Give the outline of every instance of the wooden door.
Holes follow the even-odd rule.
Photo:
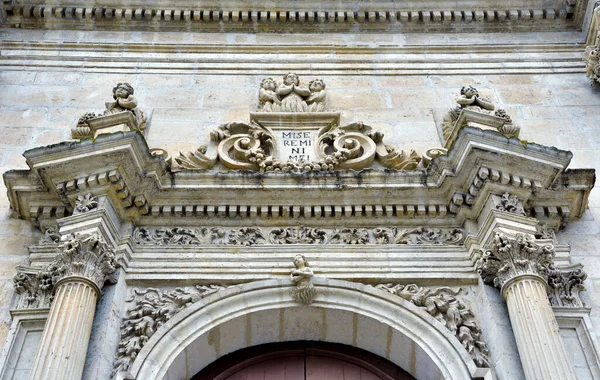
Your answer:
[[[192,378],[192,380],[342,380],[415,380],[412,376],[390,362],[365,351],[344,345],[314,342],[295,342],[282,344],[271,344],[248,348],[226,356],[215,362]]]

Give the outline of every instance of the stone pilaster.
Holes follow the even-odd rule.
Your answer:
[[[50,279],[54,290],[54,297],[30,376],[30,380],[59,380],[63,379],[78,380],[82,377],[97,302],[105,282],[115,282],[114,276],[118,263],[113,245],[106,241],[114,242],[115,221],[110,205],[106,202],[107,208],[96,209],[98,203],[92,202],[94,210],[82,208],[72,216],[59,220],[62,244],[53,261],[41,270],[40,277]]]
[[[495,232],[491,248],[485,251],[477,264],[477,269],[485,282],[501,288],[502,295],[506,302],[515,338],[527,380],[543,379],[548,380],[576,380],[574,369],[563,343],[547,294],[547,283],[545,277],[552,266],[555,253],[552,244],[542,245],[535,242],[532,235],[524,234],[509,235],[502,232]]]

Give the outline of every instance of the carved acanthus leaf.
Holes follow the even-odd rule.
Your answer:
[[[176,245],[211,245],[215,244],[246,245],[287,244],[394,244],[417,245],[441,244],[446,245],[463,245],[465,236],[463,229],[430,228],[420,227],[403,229],[397,227],[368,229],[364,228],[348,228],[338,229],[314,228],[303,226],[283,227],[268,228],[252,227],[240,228],[204,227],[200,228],[160,227],[140,227],[135,229],[133,233],[133,241],[137,244]]]
[[[327,233],[324,229],[310,228],[301,225],[300,227],[274,228],[269,234],[269,241],[274,244],[324,244],[327,240]]]
[[[63,244],[52,263],[47,266],[41,271],[41,275],[52,279],[52,284],[55,284],[62,279],[67,277],[74,276],[84,277],[95,283],[101,291],[106,281],[107,282],[113,283],[117,280],[114,276],[116,269],[120,266],[118,262],[114,249],[108,244],[102,241],[97,234],[81,234],[76,236],[71,234],[63,237]]]
[[[518,234],[514,236],[510,236],[500,232],[496,232],[490,249],[483,252],[481,257],[476,264],[476,269],[486,283],[492,284],[497,287],[503,286],[507,281],[520,275],[527,274],[538,275],[544,277],[548,272],[549,266],[553,264],[555,254],[553,245],[540,245],[535,242],[532,236],[523,234]]]
[[[330,242],[334,244],[350,244],[354,245],[359,244],[366,244],[370,241],[369,231],[364,228],[346,228],[338,231],[334,233]]]
[[[218,227],[190,228],[156,228],[140,227],[135,230],[133,234],[134,242],[141,244],[147,244],[149,243],[161,245],[189,245],[216,244],[223,243],[218,239],[223,237],[225,233],[223,229]]]
[[[165,292],[155,288],[149,288],[145,290],[134,289],[134,297],[126,301],[134,303],[134,307],[128,311],[121,323],[121,337],[114,366],[114,373],[127,371],[139,352],[157,330],[161,326],[173,317],[176,313],[203,298],[225,288],[224,286],[211,284],[213,285],[200,285],[193,287],[178,288]]]
[[[252,227],[244,227],[242,228],[230,230],[228,243],[232,245],[240,245],[247,246],[260,244],[265,242],[265,238],[260,228]]]
[[[445,229],[420,227],[418,228],[403,229],[401,228],[378,228],[373,231],[376,243],[381,244],[434,244],[457,245],[463,243],[465,238],[463,229]]]
[[[556,269],[553,265],[548,267],[547,275],[547,279],[549,287],[549,299],[552,306],[571,307],[584,307],[580,297],[580,292],[586,289],[583,284],[588,275],[580,268],[572,270],[566,270]]]
[[[523,204],[518,197],[507,192],[505,192],[500,199],[498,204],[496,205],[496,209],[524,216],[526,215]]]
[[[190,170],[193,169],[199,169],[204,170],[212,168],[216,163],[218,159],[217,155],[211,156],[209,157],[207,154],[208,148],[206,145],[202,145],[194,152],[190,152],[186,154],[180,152],[179,156],[174,158],[180,169]]]
[[[419,307],[435,318],[454,334],[471,356],[478,367],[490,367],[488,356],[489,352],[486,343],[482,340],[481,331],[471,311],[456,297],[459,293],[461,289],[454,289],[446,287],[442,287],[429,289],[413,284],[405,285],[389,283],[376,285],[376,288],[393,294],[401,297]]]
[[[19,295],[17,302],[16,309],[24,309],[43,308],[50,307],[52,299],[53,281],[47,274],[42,272],[38,269],[21,267],[17,267],[17,272],[13,279],[14,285],[15,293]]]

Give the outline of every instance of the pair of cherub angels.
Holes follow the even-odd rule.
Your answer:
[[[325,85],[323,81],[319,79],[310,81],[308,87],[301,86],[299,78],[295,73],[289,73],[283,77],[283,83],[278,85],[272,78],[265,78],[261,83],[261,87],[259,91],[259,111],[268,112],[321,112],[325,111],[325,102],[326,98]]]

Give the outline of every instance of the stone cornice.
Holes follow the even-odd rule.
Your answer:
[[[71,213],[78,196],[89,193],[96,196],[107,194],[121,218],[146,225],[161,223],[160,218],[177,217],[183,225],[196,223],[201,217],[226,227],[228,219],[247,218],[274,226],[291,219],[317,227],[321,221],[334,218],[344,225],[352,222],[352,227],[385,225],[379,221],[403,219],[410,226],[460,227],[465,218],[477,218],[483,204],[490,194],[500,195],[506,192],[517,195],[529,209],[548,213],[547,217],[568,218],[579,217],[585,208],[588,195],[595,179],[593,170],[565,170],[572,153],[533,144],[524,144],[515,139],[507,139],[498,133],[466,127],[460,133],[448,155],[434,160],[427,171],[412,172],[367,170],[293,174],[234,171],[218,173],[203,171],[171,172],[163,160],[151,156],[143,138],[135,133],[118,133],[76,143],[70,142],[28,151],[24,154],[32,171],[8,171],[4,176],[12,206],[23,219],[56,219],[60,207],[61,213]],[[269,197],[252,195],[269,191]]]
[[[67,70],[74,66],[83,71],[104,72],[108,69],[126,72],[137,72],[140,64],[148,66],[147,72],[208,74],[223,73],[240,75],[274,73],[296,71],[300,74],[315,73],[326,73],[355,76],[359,67],[363,75],[381,74],[394,75],[406,75],[424,73],[428,75],[446,74],[503,73],[582,73],[586,64],[580,59],[583,46],[571,43],[531,44],[531,38],[519,42],[518,38],[511,44],[483,45],[479,46],[461,45],[459,40],[456,45],[412,46],[395,46],[384,40],[374,45],[354,43],[350,46],[333,40],[327,43],[316,41],[314,46],[303,46],[293,39],[286,43],[285,37],[277,44],[244,44],[166,43],[157,42],[152,44],[129,42],[130,37],[124,34],[117,43],[109,40],[89,42],[39,42],[33,35],[28,42],[4,40],[0,42],[0,47],[8,53],[0,63],[4,69],[37,70],[40,65],[49,70]],[[475,62],[472,54],[476,52],[482,54]],[[22,37],[27,40],[32,31],[27,31]],[[353,54],[364,55],[358,62]],[[261,63],[266,59],[270,60],[268,67]],[[112,54],[110,58],[105,57],[107,52],[124,54]],[[130,54],[136,54],[136,60],[130,60]],[[464,66],[465,61],[478,64]],[[304,64],[308,59],[311,63],[310,68]],[[205,38],[210,39],[210,34],[205,34]]]
[[[7,9],[8,17],[6,23],[24,28],[161,30],[246,31],[279,31],[292,28],[296,31],[308,30],[329,31],[377,31],[400,30],[404,31],[433,30],[441,31],[472,30],[523,30],[532,31],[566,29],[573,29],[580,26],[584,11],[581,0],[573,0],[566,2],[554,0],[537,0],[526,2],[518,0],[503,2],[501,6],[488,3],[480,3],[476,6],[466,1],[395,2],[364,1],[358,2],[343,1],[332,4],[317,1],[303,2],[301,6],[292,1],[270,2],[208,1],[199,6],[191,1],[178,1],[176,6],[165,6],[161,1],[133,2],[101,1],[91,2],[79,0],[66,3],[48,0],[27,0]]]

